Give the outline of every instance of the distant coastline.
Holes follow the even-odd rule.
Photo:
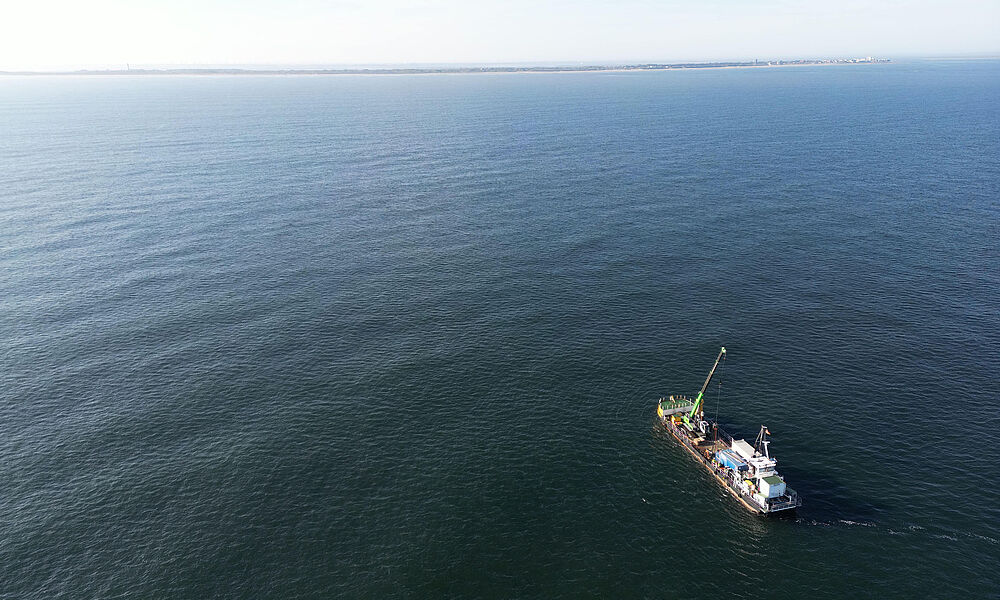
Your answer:
[[[122,69],[61,71],[0,71],[0,75],[40,76],[95,75],[367,75],[498,73],[538,73],[677,70],[732,68],[762,68],[766,67],[847,64],[866,64],[889,63],[891,59],[866,57],[846,59],[814,59],[680,63],[652,63],[609,65],[563,66],[495,66],[469,67],[407,67],[320,69],[274,69],[210,68]]]

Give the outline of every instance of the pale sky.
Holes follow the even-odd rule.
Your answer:
[[[331,1],[309,0],[54,0],[0,0],[0,70],[100,68],[151,65],[312,65],[408,63],[643,62],[763,58],[807,58],[869,56],[934,56],[963,54],[1000,55],[1000,0],[831,0],[822,2],[786,0],[622,0],[614,3],[589,0],[413,0]]]

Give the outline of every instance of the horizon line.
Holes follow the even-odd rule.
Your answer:
[[[783,54],[761,59],[760,55],[709,59],[568,59],[498,60],[404,61],[364,62],[360,61],[338,62],[311,61],[295,62],[199,62],[191,63],[169,62],[111,62],[71,63],[23,66],[10,65],[0,68],[1,74],[63,74],[93,72],[199,70],[228,71],[233,70],[260,71],[329,71],[350,70],[491,68],[496,67],[513,68],[554,67],[566,68],[627,67],[643,65],[681,65],[717,63],[775,62],[812,61],[816,62],[846,60],[875,55],[866,53],[850,54],[804,55]],[[987,52],[941,53],[894,53],[880,55],[891,60],[1000,60],[1000,50]]]
[[[890,58],[863,56],[850,58],[737,60],[723,61],[659,62],[554,63],[428,63],[352,65],[339,68],[275,68],[279,65],[263,65],[259,68],[247,68],[253,65],[231,66],[175,66],[160,68],[132,68],[128,62],[125,68],[58,70],[0,70],[0,75],[140,75],[200,74],[239,75],[293,74],[322,75],[357,74],[422,74],[445,73],[501,73],[534,72],[543,73],[566,72],[680,70],[747,67],[753,68],[785,66],[881,64],[892,62]]]

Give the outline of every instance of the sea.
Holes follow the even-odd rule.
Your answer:
[[[0,78],[0,599],[125,598],[999,598],[1000,577],[1000,60],[912,60],[883,64],[638,72],[317,76],[7,76]],[[779,471],[804,502],[792,516],[756,517],[732,497],[657,422],[654,403],[664,395],[697,393],[721,345],[729,351],[706,393],[706,413],[749,441],[766,424]]]

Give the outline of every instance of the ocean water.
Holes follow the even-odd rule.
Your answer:
[[[633,73],[295,77],[6,77],[0,80],[0,598],[828,598],[999,597],[1000,543],[1000,61],[913,61],[882,65]],[[721,344],[730,351],[706,406],[735,434],[751,437],[767,423],[781,471],[805,501],[794,517],[765,519],[747,513],[657,425],[653,405],[660,395],[697,392]]]

